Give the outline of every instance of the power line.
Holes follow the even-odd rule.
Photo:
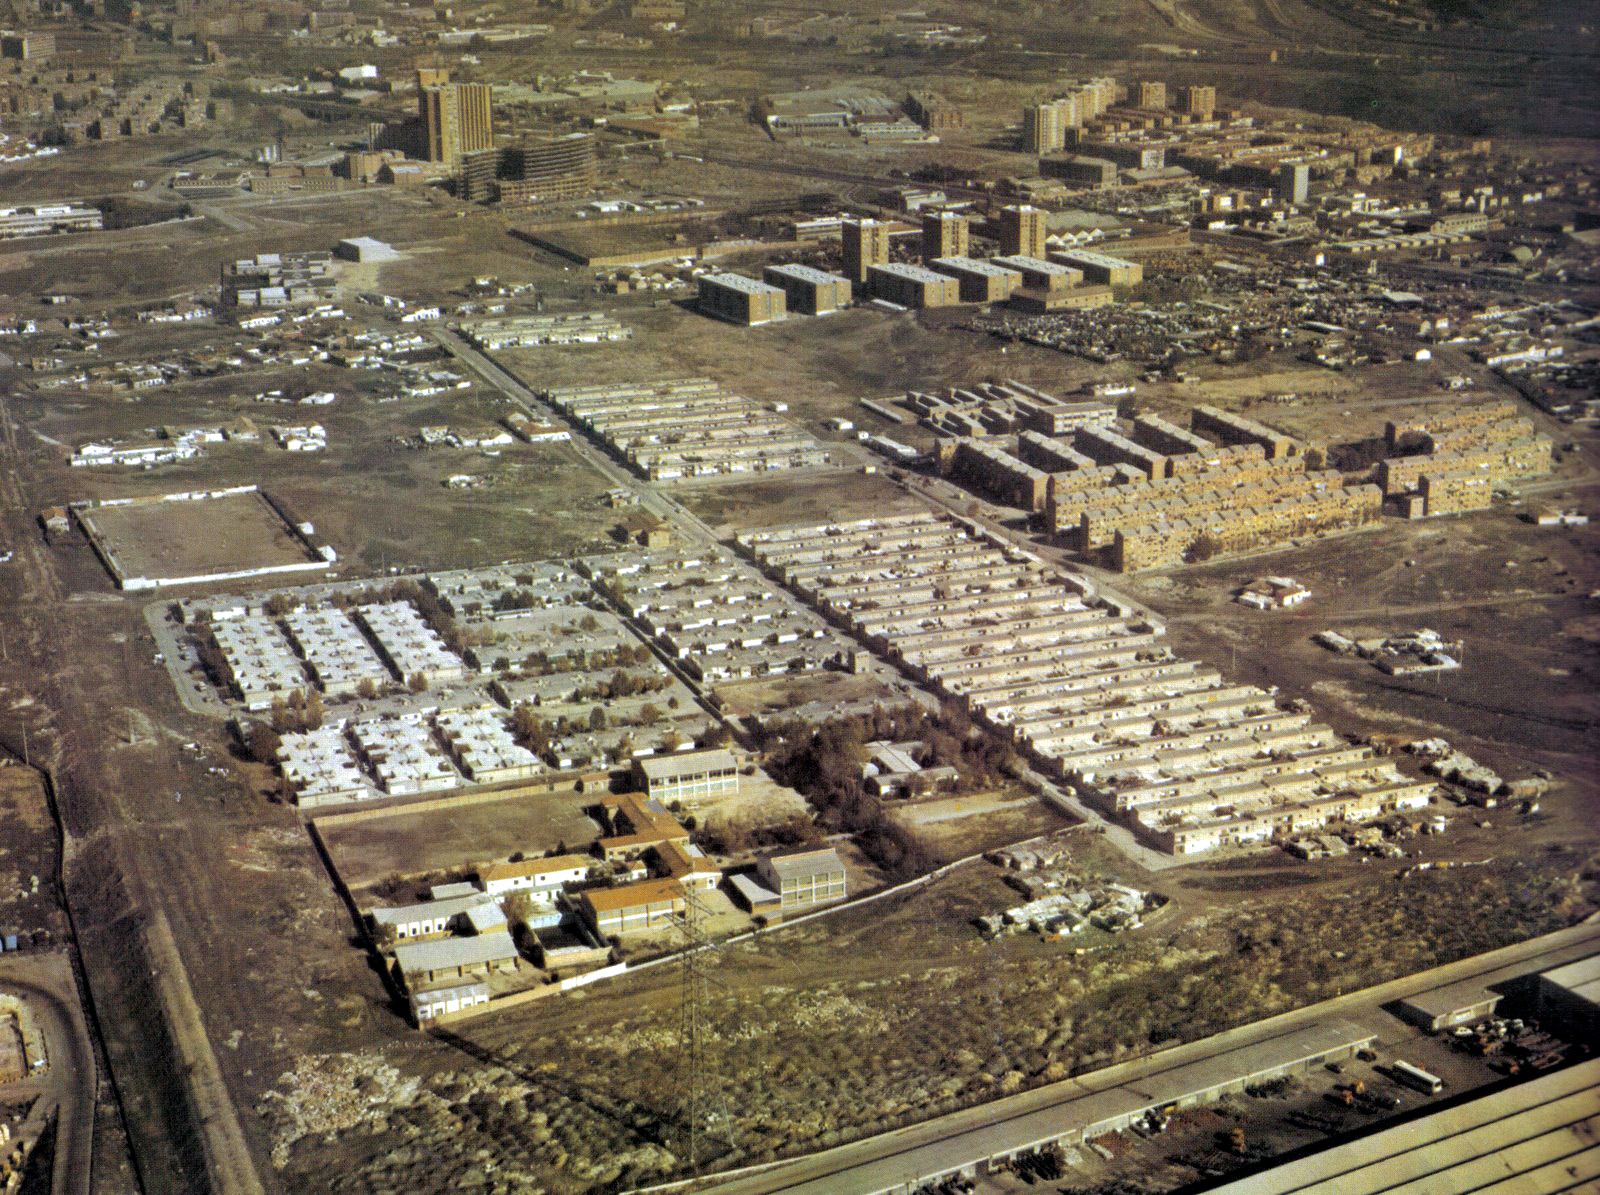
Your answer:
[[[677,1106],[675,1112],[676,1136],[691,1174],[697,1174],[705,1136],[711,1133],[729,1152],[733,1147],[728,1135],[732,1123],[720,1093],[709,1093],[706,1088],[705,1046],[709,1030],[706,1020],[707,988],[714,981],[708,972],[722,945],[706,932],[702,919],[709,913],[696,890],[684,888],[685,912],[678,926],[687,943],[679,956],[680,988],[680,1008]]]

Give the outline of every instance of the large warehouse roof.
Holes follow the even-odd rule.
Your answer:
[[[1592,1060],[1250,1176],[1216,1188],[1216,1195],[1372,1195],[1382,1192],[1492,1191],[1515,1195],[1581,1189],[1600,1180],[1600,1060]]]
[[[1563,988],[1595,1005],[1600,1005],[1600,953],[1544,972],[1540,975],[1544,980]]]

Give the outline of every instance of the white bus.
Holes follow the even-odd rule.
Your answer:
[[[1431,1095],[1440,1093],[1444,1084],[1438,1077],[1403,1060],[1397,1060],[1393,1065],[1393,1074],[1396,1079],[1417,1090]]]

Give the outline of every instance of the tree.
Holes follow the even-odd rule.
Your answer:
[[[322,726],[325,718],[323,699],[320,691],[312,688],[306,697],[302,713],[303,725],[306,730],[316,730]]]
[[[1201,563],[1210,560],[1222,550],[1223,546],[1217,537],[1209,533],[1202,533],[1190,546],[1188,553],[1189,558],[1192,562]]]
[[[258,762],[265,763],[272,763],[276,760],[281,741],[280,734],[265,722],[253,722],[246,731],[244,737],[244,746],[250,757]]]
[[[426,691],[429,687],[429,681],[425,674],[418,672],[414,672],[408,679],[408,687],[412,693],[420,693]]]
[[[646,703],[639,711],[638,717],[641,725],[652,725],[660,720],[661,714],[660,708],[653,703]]]
[[[377,684],[372,677],[364,677],[357,683],[356,692],[361,698],[369,700],[376,698],[379,692]]]
[[[588,720],[588,726],[591,731],[599,731],[605,729],[607,725],[607,717],[603,707],[597,705],[592,708]]]
[[[514,924],[525,924],[533,913],[533,901],[531,896],[528,892],[519,890],[509,894],[502,903],[502,908],[510,922]]]

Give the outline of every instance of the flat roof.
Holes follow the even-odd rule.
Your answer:
[[[645,757],[638,762],[640,770],[648,780],[669,779],[715,768],[737,768],[737,762],[733,754],[723,748],[697,752],[677,752],[664,755]]]
[[[738,874],[729,877],[729,882],[749,904],[753,906],[762,904],[779,903],[781,899],[780,895],[760,883],[750,875]]]
[[[796,263],[767,266],[765,271],[794,280],[816,284],[849,284],[849,279],[811,266]]]
[[[1541,973],[1541,978],[1559,986],[1595,1005],[1600,1005],[1600,954],[1596,954]]]
[[[735,273],[704,274],[699,281],[703,283],[752,294],[783,293],[780,289],[759,280]]]
[[[1019,277],[1018,271],[985,259],[978,259],[962,257],[946,257],[934,259],[933,264],[944,269],[988,276],[998,276]]]
[[[493,932],[475,936],[443,939],[418,943],[406,943],[395,946],[395,956],[402,973],[429,971],[499,962],[519,957],[518,951],[509,933]]]
[[[1013,255],[1009,256],[997,256],[988,260],[1014,270],[1040,273],[1056,276],[1066,275],[1072,272],[1067,266],[1028,255]]]
[[[1075,261],[1100,266],[1119,268],[1132,266],[1134,263],[1126,259],[1095,251],[1078,249],[1054,251],[1058,258],[1070,264]]]
[[[679,880],[669,878],[649,880],[617,887],[587,890],[582,893],[583,900],[597,912],[637,907],[641,905],[683,899],[684,891]]]
[[[1450,1016],[1485,1003],[1493,1004],[1501,998],[1499,994],[1491,991],[1479,982],[1468,981],[1428,990],[1406,998],[1402,1001],[1403,1005],[1433,1018]]]
[[[1600,1142],[1594,1130],[1600,1109],[1594,1092],[1600,1088],[1600,1060],[1591,1060],[1425,1116],[1215,1188],[1215,1195],[1369,1195],[1400,1190],[1533,1192],[1571,1189],[1600,1177]]]
[[[918,265],[902,263],[881,264],[869,266],[869,272],[879,272],[907,280],[923,283],[947,283],[955,281],[948,276]]]

